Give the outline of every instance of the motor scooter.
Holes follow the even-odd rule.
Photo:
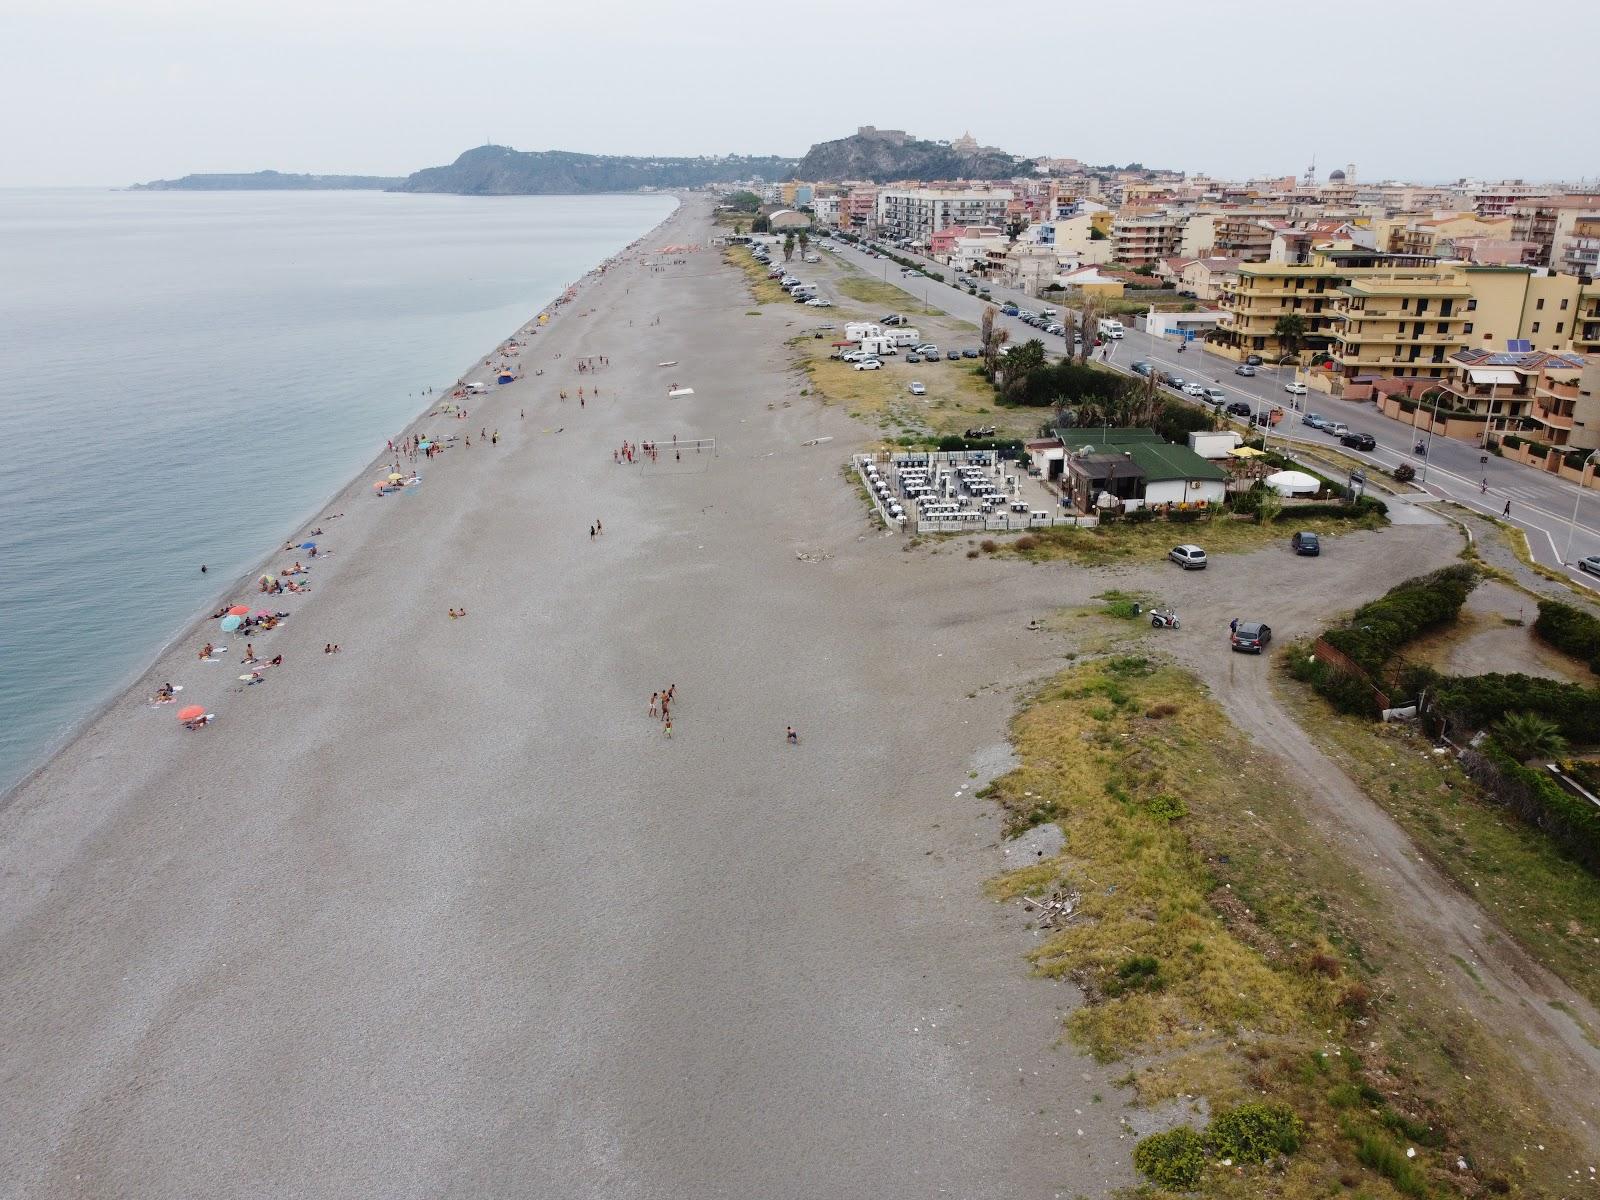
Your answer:
[[[1151,623],[1153,628],[1169,628],[1176,629],[1180,628],[1179,618],[1173,610],[1167,609],[1151,609]]]

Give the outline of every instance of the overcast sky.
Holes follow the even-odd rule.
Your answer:
[[[813,0],[791,5],[721,0],[453,0],[441,2],[342,0],[5,0],[0,6],[0,186],[122,184],[201,171],[275,170],[395,174],[445,162],[486,139],[518,148],[621,153],[800,153],[867,123],[947,139],[965,132],[1015,153],[1158,165],[1235,177],[1357,164],[1360,177],[1573,179],[1600,175],[1594,78],[1584,71],[1600,31],[1600,5],[1582,0],[1425,5],[1409,0],[1352,0],[1332,6],[1233,0],[995,6],[940,0],[901,5]]]

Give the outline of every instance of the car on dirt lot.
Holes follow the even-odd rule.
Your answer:
[[[882,363],[877,359],[867,359],[854,364],[854,369],[858,371],[869,370],[876,370],[881,369]]]
[[[1291,537],[1291,546],[1297,555],[1306,556],[1320,556],[1320,540],[1317,534],[1311,531],[1298,531]]]
[[[1230,643],[1232,651],[1261,654],[1271,639],[1271,628],[1263,623],[1251,621],[1240,621],[1235,624],[1230,635]]]
[[[1168,559],[1186,569],[1204,569],[1207,564],[1207,557],[1205,552],[1201,547],[1191,544],[1184,544],[1175,547],[1169,551]]]
[[[976,359],[980,357],[980,351],[975,348],[968,348],[961,351],[962,358],[967,359]]]
[[[910,394],[918,396],[922,396],[926,394],[926,389],[924,384],[918,381],[914,381],[909,385]]]

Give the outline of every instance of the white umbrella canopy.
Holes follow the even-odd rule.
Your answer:
[[[1263,482],[1283,496],[1307,493],[1314,493],[1321,489],[1321,482],[1311,475],[1298,471],[1286,470],[1267,476]]]

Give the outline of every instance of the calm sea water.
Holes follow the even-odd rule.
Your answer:
[[[364,193],[130,193],[66,190],[0,192],[0,418],[5,437],[0,475],[0,792],[150,657],[224,583],[246,569],[365,464],[426,402],[422,388],[447,384],[575,279],[667,216],[674,201],[656,196],[481,198]]]

